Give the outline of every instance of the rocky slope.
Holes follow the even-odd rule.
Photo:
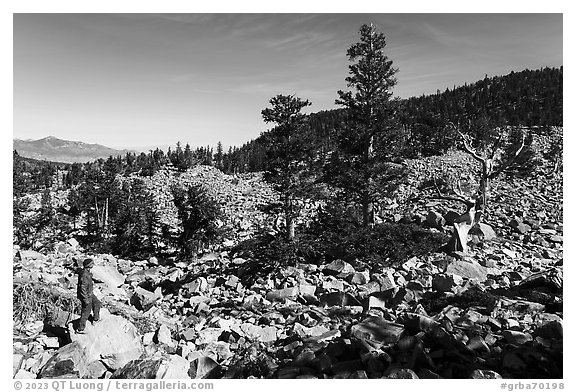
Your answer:
[[[145,260],[127,260],[108,255],[96,255],[95,277],[97,294],[105,306],[102,322],[87,326],[87,334],[79,337],[70,326],[75,316],[75,262],[87,256],[73,239],[39,252],[14,249],[15,320],[21,321],[14,325],[14,377],[166,378],[562,378],[563,343],[563,241],[561,176],[538,170],[528,178],[503,178],[495,182],[488,221],[471,235],[472,248],[468,255],[435,253],[405,260],[400,266],[380,269],[359,261],[336,260],[320,265],[303,263],[279,268],[246,284],[244,273],[255,260],[232,253],[230,246],[240,238],[248,238],[258,226],[272,224],[258,206],[277,197],[257,176],[233,178],[202,167],[175,179],[163,172],[151,179],[150,187],[157,186],[157,203],[170,205],[161,192],[170,181],[203,183],[227,204],[227,224],[240,234],[214,252],[208,252],[187,263],[152,258]],[[449,232],[450,211],[458,206],[431,200],[422,181],[438,172],[444,163],[464,174],[468,169],[466,158],[457,153],[408,163],[413,170],[411,185],[382,208],[383,220],[419,222],[432,230]]]

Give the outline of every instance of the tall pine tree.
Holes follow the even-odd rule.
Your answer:
[[[360,41],[352,45],[347,52],[348,59],[353,63],[349,66],[349,75],[346,79],[347,84],[353,91],[338,91],[339,98],[336,102],[345,108],[348,115],[345,128],[338,140],[338,153],[334,155],[332,162],[332,178],[335,183],[350,193],[354,194],[362,207],[362,222],[365,227],[374,222],[374,200],[382,188],[383,181],[391,181],[396,175],[385,164],[394,150],[395,136],[392,131],[394,128],[393,119],[395,103],[391,99],[391,90],[397,83],[395,76],[397,71],[383,51],[386,45],[385,36],[377,31],[373,25],[362,25],[360,29]]]

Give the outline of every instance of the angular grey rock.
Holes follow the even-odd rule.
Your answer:
[[[402,322],[405,328],[414,332],[424,332],[428,333],[431,332],[439,326],[440,326],[440,323],[427,316],[421,314],[413,313],[408,313],[402,316]]]
[[[270,301],[282,301],[289,298],[295,298],[299,293],[299,288],[297,287],[291,287],[287,288],[269,291],[265,298]]]
[[[491,240],[497,237],[497,236],[494,230],[490,225],[481,222],[476,225],[470,230],[470,234],[475,235],[481,236],[486,240]]]
[[[368,306],[367,304],[368,309],[386,309],[386,300],[376,295],[372,295],[368,297]]]
[[[378,343],[387,344],[393,344],[397,342],[404,330],[403,325],[387,321],[381,317],[372,316],[351,327],[351,336],[355,337],[361,340],[370,340]]]
[[[319,299],[322,306],[360,306],[362,305],[355,297],[348,293],[340,292],[333,292],[322,295]]]
[[[507,343],[515,345],[521,345],[529,341],[533,340],[532,336],[530,334],[512,330],[506,330],[502,332],[502,336],[503,336]]]
[[[452,274],[460,276],[464,278],[475,279],[481,282],[485,281],[487,278],[488,272],[487,268],[483,267],[475,262],[474,263],[462,260],[456,260],[447,265],[446,274]]]
[[[515,230],[513,231],[515,231],[520,234],[524,234],[528,232],[529,230],[528,226],[523,223],[520,219],[513,219],[509,222],[509,226]]]
[[[388,371],[386,371],[385,376],[382,378],[395,379],[417,379],[419,378],[415,372],[413,370],[405,368],[398,368],[400,369],[395,369]]]
[[[136,287],[135,291],[130,300],[130,303],[135,306],[138,310],[147,311],[154,306],[157,301],[161,298],[160,289],[159,287],[156,292],[152,292],[144,289],[140,287]]]
[[[540,326],[534,330],[533,336],[548,339],[563,339],[563,324],[558,321],[550,321],[544,323]]]
[[[277,335],[276,328],[268,326],[266,327],[262,327],[249,323],[245,323],[240,326],[240,330],[247,336],[251,338],[265,343],[268,342],[276,341]]]
[[[315,285],[312,285],[300,283],[299,288],[299,293],[302,295],[311,295],[311,296],[315,295],[317,288]]]
[[[343,291],[344,289],[344,283],[340,280],[333,278],[332,279],[328,279],[323,281],[322,284],[322,288],[326,290],[330,290]]]
[[[322,270],[324,274],[329,275],[337,276],[338,275],[342,276],[351,273],[356,272],[352,266],[352,265],[340,259],[338,259],[325,266]]]
[[[34,379],[38,378],[35,376],[37,375],[32,372],[22,369],[21,369],[14,375],[14,379]]]
[[[172,346],[174,343],[171,336],[171,332],[169,328],[165,325],[161,325],[156,332],[154,339],[154,341],[160,344],[164,344],[168,346]]]
[[[89,365],[86,373],[85,378],[92,379],[98,379],[100,378],[106,373],[107,369],[105,365],[100,361],[94,361]]]
[[[429,226],[433,228],[441,228],[445,225],[446,221],[445,220],[441,214],[435,211],[430,211],[426,217],[426,221]]]
[[[74,238],[69,238],[67,242],[71,247],[76,248],[79,246],[79,242]]]
[[[13,376],[17,373],[20,368],[22,364],[24,359],[24,355],[21,353],[14,353],[13,356]]]
[[[90,362],[86,355],[83,347],[77,342],[73,342],[61,348],[49,359],[40,372],[39,378],[49,378],[53,379],[60,378],[83,378],[87,372],[89,363]]]
[[[113,379],[155,379],[158,374],[162,360],[161,358],[147,358],[143,359],[136,359],[129,362],[114,372],[111,377]]]
[[[439,292],[451,292],[454,288],[458,286],[462,283],[462,279],[459,275],[445,274],[435,274],[432,279],[432,290]]]
[[[346,279],[350,284],[361,285],[365,284],[369,281],[365,274],[357,272],[355,273],[350,273]]]
[[[220,365],[211,358],[206,356],[195,359],[192,363],[190,367],[189,374],[190,378],[195,379],[204,379],[215,378],[218,372],[221,370]]]
[[[182,357],[177,355],[170,355],[165,359],[161,362],[157,374],[155,378],[166,379],[189,379],[190,377],[189,373],[191,368],[191,365],[189,361]]]
[[[48,258],[41,253],[33,250],[19,250],[17,253],[17,257],[22,261],[28,261],[35,260],[44,261]]]
[[[141,338],[135,326],[129,321],[120,316],[111,315],[104,309],[101,310],[101,320],[94,325],[87,323],[84,334],[76,334],[70,329],[70,336],[72,341],[78,344],[83,351],[88,364],[94,361],[101,360],[105,363],[107,367],[114,370],[120,368],[132,360],[140,357],[144,350]]]
[[[119,287],[124,284],[125,278],[114,266],[110,265],[95,265],[92,269],[93,277],[95,282],[101,282],[111,288]]]
[[[217,341],[220,336],[224,331],[222,328],[207,328],[200,330],[197,335],[196,342],[194,342],[198,345],[207,344],[212,342]]]
[[[208,288],[208,283],[205,277],[199,277],[193,281],[182,286],[183,288],[187,289],[191,293],[201,293],[205,292]]]
[[[474,379],[502,379],[502,376],[498,373],[494,371],[490,370],[487,370],[475,369],[472,373],[469,378]]]

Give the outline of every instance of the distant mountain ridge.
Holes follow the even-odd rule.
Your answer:
[[[121,150],[115,149],[98,144],[91,144],[78,141],[70,141],[57,138],[53,136],[49,136],[38,140],[29,140],[13,139],[13,149],[17,151],[20,156],[34,159],[68,163],[75,163],[73,162],[83,163],[95,160],[101,158],[107,158],[111,156],[125,155],[128,152],[136,152],[131,150]]]

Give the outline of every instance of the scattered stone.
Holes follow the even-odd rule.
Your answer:
[[[165,379],[187,379],[191,378],[189,374],[190,373],[191,365],[189,361],[182,357],[177,355],[169,355],[167,360],[163,360],[160,365],[157,374],[156,378]]]
[[[201,345],[206,344],[217,341],[220,336],[222,335],[223,329],[221,328],[207,328],[198,332],[196,340],[196,345]]]
[[[155,342],[160,344],[164,344],[168,346],[172,346],[173,345],[173,341],[171,336],[171,332],[167,326],[165,325],[161,325],[156,332],[154,339]]]
[[[384,344],[393,344],[397,342],[404,330],[404,327],[400,324],[390,322],[380,317],[372,316],[351,327],[351,336],[361,340],[368,340]]]
[[[206,356],[195,359],[192,363],[191,362],[189,373],[190,378],[195,379],[199,379],[214,378],[220,370],[220,365],[211,358]]]
[[[288,288],[269,291],[265,298],[270,301],[283,301],[289,298],[295,298],[299,293],[299,288],[297,287],[292,287]]]
[[[117,369],[110,377],[112,379],[156,379],[162,360],[161,358],[147,358],[143,359],[139,359],[131,360],[121,368]]]
[[[29,371],[22,369],[21,369],[14,375],[14,379],[37,379],[36,374],[33,373]]]
[[[320,297],[320,304],[323,306],[361,306],[361,304],[355,297],[350,294],[339,291],[340,292],[333,292],[325,294]]]
[[[401,369],[395,369],[386,372],[384,377],[382,378],[395,379],[417,379],[419,378],[415,372],[413,370],[404,368],[399,368]]]
[[[116,288],[121,286],[125,281],[125,277],[121,274],[118,271],[114,266],[110,265],[95,265],[92,269],[93,277],[95,282],[102,282],[107,286],[111,288]]]
[[[472,373],[469,378],[474,379],[502,379],[502,376],[496,372],[491,370],[487,370],[475,369]]]
[[[529,231],[529,227],[522,222],[522,221],[518,219],[514,219],[509,222],[509,226],[514,229],[514,231],[520,234],[524,234],[528,232]]]
[[[161,297],[160,287],[155,292],[151,292],[140,287],[137,287],[132,297],[131,298],[130,303],[136,307],[136,308],[145,312],[151,309],[155,304]]]
[[[492,240],[497,237],[493,227],[485,223],[480,222],[470,230],[470,234],[479,236],[484,237],[485,240]]]
[[[340,276],[344,276],[350,273],[354,273],[355,271],[352,265],[342,260],[338,259],[327,265],[323,268],[323,273],[327,275]]]
[[[483,282],[487,279],[488,272],[486,268],[479,265],[479,264],[462,260],[456,260],[447,265],[446,274],[452,274],[460,276],[464,278],[473,279]]]
[[[92,379],[98,379],[102,377],[107,371],[108,370],[106,366],[100,361],[95,361],[91,363],[90,363],[87,370],[85,377],[85,378]]]
[[[549,321],[536,328],[532,336],[548,339],[563,339],[563,326],[562,322],[558,321]]]
[[[85,354],[85,350],[79,342],[73,342],[61,348],[49,359],[40,372],[40,378],[58,379],[59,378],[80,378],[84,377],[88,370],[89,360]]]
[[[430,211],[427,216],[426,218],[426,222],[430,227],[439,229],[443,227],[446,223],[446,221],[443,216],[439,213],[435,211]]]
[[[458,286],[462,283],[462,279],[459,275],[445,274],[435,274],[432,279],[432,289],[439,292],[451,292],[454,288]]]

